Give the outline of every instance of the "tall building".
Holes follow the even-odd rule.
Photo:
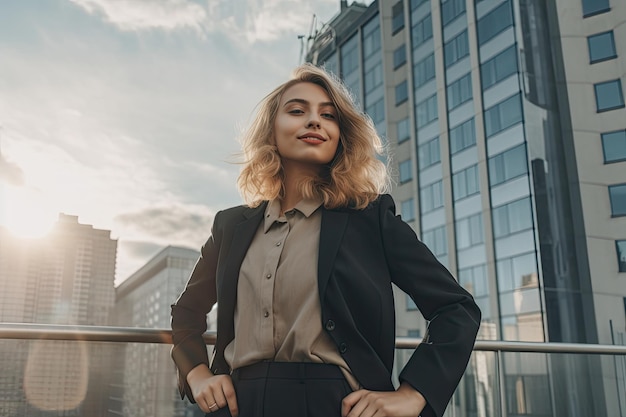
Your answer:
[[[0,322],[93,325],[108,325],[110,314],[114,304],[114,281],[117,241],[110,238],[110,231],[94,229],[91,225],[78,224],[78,217],[61,214],[57,223],[48,236],[40,239],[18,239],[0,227]],[[109,350],[102,344],[80,342],[42,341],[18,341],[6,340],[0,342],[0,415],[15,416],[101,416],[105,405],[101,393],[107,385]]]
[[[623,90],[626,73],[626,3],[620,0],[377,0],[368,6],[342,1],[340,14],[311,37],[307,59],[339,75],[388,141],[397,182],[393,192],[400,214],[476,299],[484,314],[479,338],[540,342],[625,343],[626,319],[626,115]],[[626,397],[615,387],[616,368],[611,358],[598,358],[510,354],[503,365],[507,415],[557,416],[618,415],[615,404],[626,404]],[[498,370],[479,368],[475,359],[464,381],[466,391],[476,391],[450,406],[461,415],[491,415],[499,406],[485,387],[485,378]],[[426,323],[415,326],[417,313],[412,302],[398,292],[398,334],[423,335]]]
[[[126,417],[186,417],[200,411],[196,406],[180,399],[175,376],[176,372],[170,356],[171,345],[161,345],[134,343],[116,347],[115,369],[118,370],[110,395],[109,416],[122,415]],[[170,328],[171,305],[181,293],[199,256],[199,251],[184,248],[168,246],[156,255],[148,262],[116,288],[115,325],[127,327],[162,328]],[[207,319],[207,327],[212,330],[216,330],[215,311]]]

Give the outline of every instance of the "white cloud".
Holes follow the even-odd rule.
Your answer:
[[[206,18],[205,8],[186,0],[167,0],[151,1],[129,0],[70,0],[84,9],[91,14],[102,16],[105,20],[117,26],[122,30],[129,31],[136,31],[150,29],[172,30],[186,28],[202,32],[202,23]]]
[[[151,1],[129,0],[70,0],[90,14],[100,16],[106,21],[125,31],[137,31],[158,29],[168,31],[183,29],[192,29],[201,36],[211,33],[219,32],[226,36],[235,44],[241,47],[249,46],[259,42],[265,43],[281,39],[290,34],[308,35],[312,25],[314,14],[329,19],[337,6],[337,0],[206,0],[206,7],[187,0],[169,0]]]

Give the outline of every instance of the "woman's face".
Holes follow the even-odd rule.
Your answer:
[[[313,168],[317,170],[322,166],[331,163],[337,151],[340,133],[337,110],[324,89],[315,84],[307,82],[301,82],[290,87],[284,92],[280,101],[277,115],[274,124],[274,130],[276,145],[284,167],[299,167],[303,169],[309,169]]]

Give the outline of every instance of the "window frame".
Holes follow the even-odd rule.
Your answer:
[[[596,104],[596,112],[600,113],[626,107],[623,92],[621,80],[620,78],[616,78],[618,79],[609,80],[593,84],[594,89],[594,93]],[[598,87],[606,86],[615,83],[618,87],[619,97],[622,103],[620,104],[613,105],[609,107],[604,107],[600,108],[600,104],[598,100],[599,95],[598,94]]]
[[[623,130],[619,130],[601,133],[601,139],[603,152],[604,164],[618,163],[619,162],[626,161],[626,129],[621,129]],[[607,159],[607,154],[606,149],[605,142],[607,138],[607,135],[617,134],[621,133],[623,137],[624,147],[624,155],[615,159]]]
[[[622,217],[626,217],[626,183],[622,183],[620,184],[614,184],[608,186],[609,199],[611,210],[611,218]],[[623,188],[624,192],[623,202],[624,206],[622,207],[615,207],[616,202],[614,200],[614,196],[611,190],[620,189]],[[621,210],[616,213],[615,208],[620,208]]]
[[[613,29],[608,31],[607,31],[587,36],[587,43],[589,56],[590,64],[593,64],[617,58],[617,52]],[[591,44],[592,38],[600,38],[598,37],[608,34],[610,35],[610,41],[613,51],[612,55],[608,55],[600,58],[593,59],[592,54],[592,46]]]

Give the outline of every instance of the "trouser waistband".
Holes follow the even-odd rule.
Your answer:
[[[344,376],[339,367],[336,365],[321,363],[312,363],[274,362],[261,362],[240,368],[233,371],[233,377],[240,379],[272,378],[287,379],[344,379]]]

